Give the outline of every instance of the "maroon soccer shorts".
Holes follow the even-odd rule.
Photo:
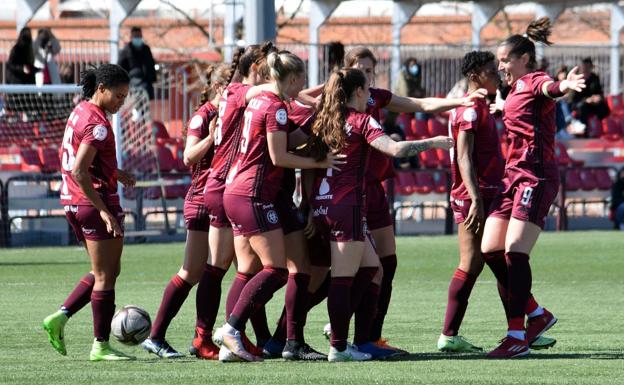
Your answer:
[[[277,195],[275,203],[275,207],[282,226],[283,233],[286,235],[296,231],[300,231],[304,229],[306,224],[307,219],[304,213],[300,211],[293,201],[292,196],[287,191],[280,190]]]
[[[186,229],[189,230],[207,232],[209,231],[210,221],[206,207],[202,196],[195,196],[190,200],[185,200],[184,203],[183,211]]]
[[[503,190],[494,200],[492,204],[491,216],[505,219],[512,217],[522,221],[531,222],[543,229],[545,224],[545,219],[558,193],[559,187],[559,179],[558,170],[555,169],[545,173],[546,178],[539,178],[523,169],[514,167],[506,169],[504,177],[502,181],[503,185]]]
[[[223,201],[223,195],[225,188],[225,183],[213,178],[209,178],[204,189],[204,203],[209,219],[209,225],[218,228],[231,227],[231,224],[225,212]]]
[[[65,210],[66,218],[72,227],[79,242],[84,242],[85,240],[96,241],[100,241],[123,237],[114,237],[113,234],[108,232],[105,223],[101,217],[99,212],[94,206],[80,205],[66,205]],[[124,226],[125,215],[122,208],[118,205],[108,207],[109,211],[117,220],[123,232]]]
[[[472,199],[457,199],[451,198],[450,205],[454,215],[455,223],[459,224],[464,222],[468,214],[472,203]],[[490,199],[483,199],[484,212],[486,219],[490,212],[493,199],[489,198]]]
[[[340,242],[364,241],[367,233],[367,226],[366,219],[360,206],[342,205],[333,205],[329,206],[317,206],[313,208],[314,220],[318,230],[327,236],[331,241]]]
[[[244,235],[248,236],[275,230],[282,228],[279,216],[274,203],[260,201],[254,198],[230,194],[223,194],[223,200],[224,208],[230,223],[232,224],[234,236]]]
[[[390,212],[387,198],[381,182],[376,182],[366,184],[366,218],[369,231],[370,230],[375,230],[394,225],[393,224],[393,220]]]

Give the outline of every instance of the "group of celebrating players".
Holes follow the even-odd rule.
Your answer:
[[[453,183],[450,202],[459,229],[460,263],[450,283],[445,321],[437,349],[450,352],[482,351],[458,334],[472,288],[485,263],[494,273],[508,322],[507,336],[487,357],[509,358],[527,355],[531,348],[551,347],[555,341],[541,335],[558,320],[532,297],[529,257],[560,184],[554,154],[555,98],[584,87],[584,79],[573,69],[564,81],[555,82],[545,73],[536,70],[535,41],[549,44],[550,21],[544,17],[530,24],[525,35],[513,35],[498,45],[497,56],[485,51],[473,51],[465,55],[461,71],[470,85],[465,97],[457,99],[401,97],[374,86],[376,58],[368,48],[358,46],[346,54],[343,68],[334,69],[326,83],[306,90],[305,64],[300,58],[269,43],[238,50],[231,63],[212,67],[200,105],[185,128],[184,162],[191,168],[192,182],[183,206],[187,233],[184,261],[179,271],[169,281],[144,349],[165,359],[184,356],[166,342],[166,330],[196,283],[196,332],[188,351],[200,358],[227,361],[252,361],[280,357],[290,360],[364,361],[408,354],[382,338],[382,329],[390,301],[397,260],[392,220],[382,182],[394,175],[389,157],[407,157],[432,148],[451,150]],[[68,119],[61,150],[62,170],[61,202],[78,239],[84,242],[93,267],[80,281],[58,311],[45,318],[43,325],[54,348],[65,356],[64,327],[69,318],[91,301],[95,338],[90,355],[91,361],[133,359],[108,343],[123,244],[123,214],[117,193],[117,181],[132,187],[134,176],[117,168],[114,133],[106,115],[118,112],[128,93],[129,77],[118,65],[105,64],[84,73],[81,83],[85,100],[78,104]],[[385,134],[380,123],[382,109],[400,113],[451,111],[450,136],[397,142]],[[329,354],[320,353],[305,343],[304,330],[308,311],[326,298],[331,329]],[[269,332],[264,305],[286,284],[285,306],[274,333]],[[227,296],[225,323],[214,330],[220,302],[222,280],[233,261],[237,271]],[[509,145],[507,160],[503,160],[493,115],[501,107]],[[489,106],[484,96],[496,94],[502,80],[510,89],[504,101]],[[296,187],[295,169],[301,169],[302,201],[298,206],[293,200]],[[250,321],[256,337],[255,345],[246,337],[246,321]],[[351,317],[355,319],[353,344],[347,340]]]

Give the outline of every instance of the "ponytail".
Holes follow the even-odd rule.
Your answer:
[[[215,69],[215,65],[211,64],[207,68],[204,73],[205,75],[206,83],[202,90],[198,106],[195,109],[196,111],[203,105],[210,100],[210,95],[212,90],[211,83],[211,78],[213,73]]]
[[[543,17],[530,23],[526,30],[526,34],[529,39],[534,42],[541,42],[547,45],[552,45],[553,43],[548,40],[552,32],[551,29],[552,27],[550,19],[547,17]]]
[[[547,17],[543,17],[530,23],[526,30],[525,35],[512,35],[502,42],[501,45],[510,45],[510,50],[509,54],[514,56],[519,57],[525,54],[529,55],[529,61],[527,65],[531,70],[537,68],[536,51],[534,42],[540,42],[547,45],[553,45],[548,39],[551,34],[551,20]]]
[[[290,98],[285,93],[283,84],[291,74],[300,74],[305,72],[305,65],[302,60],[302,59],[288,51],[282,51],[280,52],[271,52],[267,58],[267,64],[271,78],[276,84],[279,96],[282,100],[286,100]]]
[[[82,71],[80,75],[80,81],[79,85],[83,88],[82,89],[83,98],[90,99],[94,95],[96,88],[96,67],[92,67]]]
[[[230,67],[230,75],[228,79],[227,78],[227,82],[228,86],[231,83],[238,68],[241,57],[244,53],[244,49],[240,47],[238,47],[235,51],[232,57],[232,61]]]

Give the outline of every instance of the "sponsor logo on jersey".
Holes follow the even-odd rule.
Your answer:
[[[477,120],[477,112],[472,108],[468,108],[464,110],[463,115],[462,115],[464,120],[468,122],[473,122]]]
[[[276,113],[275,118],[278,123],[282,125],[285,125],[287,122],[288,115],[285,109],[280,109],[276,111]]]
[[[342,231],[338,230],[334,230],[330,232],[332,233],[331,234],[335,237],[339,237],[343,235],[345,233]]]
[[[524,81],[520,80],[518,80],[516,84],[516,88],[517,92],[519,92],[523,90],[525,86],[525,85]]]
[[[190,124],[189,125],[189,129],[195,130],[200,128],[201,127],[203,122],[203,118],[199,115],[195,115],[191,120]]]
[[[266,215],[267,216],[267,220],[272,224],[276,224],[278,221],[278,216],[275,210],[269,210]]]
[[[106,139],[108,132],[106,126],[102,125],[97,125],[93,130],[93,134],[94,138],[100,141],[102,141]]]
[[[316,217],[322,215],[326,216],[328,213],[328,207],[325,207],[321,206],[313,210],[313,216]]]
[[[327,183],[327,178],[323,178],[319,187],[319,193],[316,197],[316,200],[330,200],[333,198],[333,194],[329,194],[330,190],[330,186],[328,182]]]
[[[92,234],[96,232],[96,229],[92,229],[83,227],[81,228],[83,233],[83,234],[87,235]]]

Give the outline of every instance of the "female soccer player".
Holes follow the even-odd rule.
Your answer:
[[[121,108],[128,93],[129,75],[120,66],[109,64],[83,71],[80,82],[85,100],[77,105],[68,119],[61,148],[61,173],[63,181],[61,187],[61,203],[64,207],[67,218],[79,241],[84,242],[92,265],[92,271],[82,278],[58,311],[44,319],[43,326],[53,347],[62,355],[66,355],[64,336],[64,326],[70,317],[90,302],[92,307],[95,339],[90,354],[90,361],[102,361],[130,360],[134,358],[110,347],[109,340],[112,319],[115,307],[115,283],[120,271],[120,262],[123,246],[123,229],[124,215],[117,192],[117,180],[126,186],[134,186],[135,180],[133,176],[117,168],[114,132],[107,118],[107,113],[114,114]]]
[[[271,77],[271,89],[265,91],[250,101],[245,112],[238,156],[228,174],[223,202],[226,213],[233,227],[236,254],[239,265],[248,264],[259,258],[264,269],[254,276],[244,287],[225,325],[215,333],[214,339],[244,361],[255,361],[260,359],[247,351],[243,346],[240,333],[244,328],[246,321],[253,312],[270,300],[274,292],[286,283],[288,272],[286,268],[286,253],[282,229],[275,205],[283,173],[283,168],[323,168],[334,167],[341,162],[332,153],[320,162],[292,154],[287,151],[288,113],[284,101],[294,97],[302,90],[306,80],[304,63],[295,55],[284,51],[270,54],[267,59]]]
[[[312,197],[309,198],[317,227],[327,235],[331,242],[331,280],[328,299],[328,307],[331,325],[331,344],[328,361],[361,361],[371,359],[376,350],[369,340],[371,319],[364,336],[355,336],[356,349],[347,343],[348,329],[351,316],[361,302],[368,302],[369,298],[362,299],[369,288],[379,266],[379,259],[368,237],[366,210],[366,170],[370,167],[369,156],[369,146],[389,156],[400,157],[411,156],[430,148],[450,148],[453,143],[452,138],[440,137],[417,141],[396,142],[385,135],[379,123],[367,111],[367,104],[371,97],[368,78],[359,69],[347,68],[333,73],[325,86],[321,100],[321,108],[313,125],[313,133],[317,139],[316,153],[321,157],[328,152],[342,152],[346,157],[346,163],[337,170],[330,168],[322,171],[318,170]]]
[[[504,72],[504,80],[512,86],[503,108],[503,116],[509,144],[502,189],[492,203],[492,211],[485,224],[481,249],[484,259],[505,259],[508,271],[507,303],[508,317],[508,334],[499,346],[487,355],[492,358],[510,358],[528,355],[529,345],[558,321],[551,313],[537,304],[530,295],[532,281],[529,255],[543,227],[547,213],[558,192],[559,184],[559,174],[554,150],[555,128],[555,99],[572,90],[580,91],[585,85],[582,75],[576,74],[577,68],[572,69],[565,80],[554,82],[549,75],[536,69],[535,41],[551,44],[548,40],[551,26],[549,18],[542,18],[531,23],[528,27],[525,35],[512,35],[500,44],[497,50],[500,71]],[[525,312],[528,308],[529,315],[525,328]]]
[[[184,153],[184,164],[191,167],[192,183],[188,191],[184,204],[184,216],[187,229],[187,235],[183,265],[167,286],[149,337],[142,344],[144,349],[162,358],[176,358],[185,356],[169,345],[165,338],[168,326],[181,307],[193,286],[199,282],[196,297],[197,322],[196,323],[197,335],[192,344],[198,357],[208,359],[217,359],[218,349],[209,338],[202,338],[205,334],[205,330],[211,331],[217,315],[220,298],[220,290],[214,290],[214,286],[220,287],[220,282],[226,271],[209,263],[208,237],[209,219],[204,203],[203,192],[209,172],[213,154],[214,132],[214,119],[217,115],[218,102],[225,87],[230,82],[233,72],[229,65],[223,64],[217,67],[213,66],[209,67],[206,73],[208,84],[203,91],[199,106],[185,128],[186,143]]]
[[[392,283],[397,266],[396,247],[394,236],[393,222],[382,182],[394,174],[391,161],[388,157],[373,148],[371,152],[371,162],[366,174],[367,184],[366,192],[367,198],[367,224],[374,240],[377,252],[379,256],[383,274],[378,291],[378,303],[377,310],[369,309],[374,313],[362,317],[374,317],[370,341],[382,349],[389,349],[402,353],[407,353],[400,349],[388,345],[382,337],[382,328],[390,301],[392,289]],[[485,91],[477,90],[467,97],[456,99],[428,98],[414,98],[397,96],[386,90],[373,87],[377,60],[373,53],[366,47],[356,47],[348,52],[345,57],[345,66],[362,70],[366,75],[371,86],[370,93],[370,98],[367,103],[367,112],[379,123],[382,108],[386,108],[390,111],[400,113],[409,113],[420,112],[435,113],[449,110],[462,105],[469,106],[473,104],[472,100],[485,97]]]

